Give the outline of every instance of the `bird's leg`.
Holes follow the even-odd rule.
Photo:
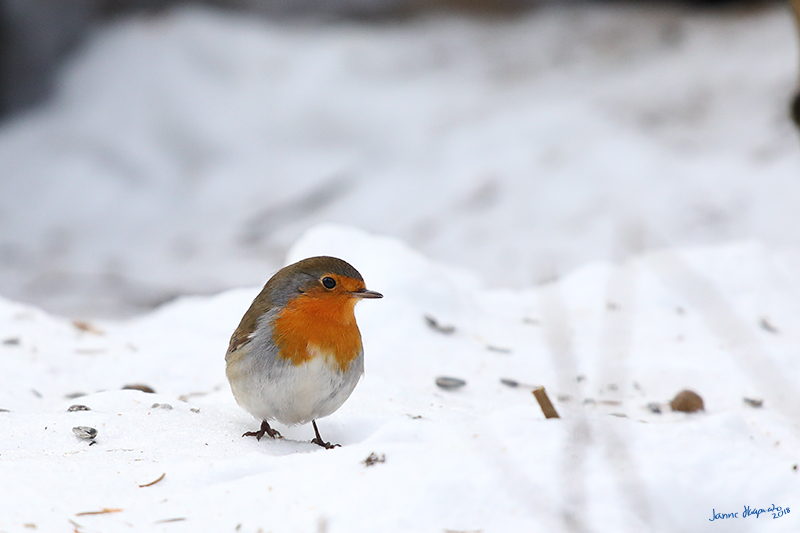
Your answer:
[[[339,447],[342,445],[336,444],[332,444],[329,442],[324,442],[321,437],[316,424],[315,420],[312,420],[312,424],[315,431],[316,436],[311,442],[320,446],[326,449],[331,449],[335,447]]]
[[[242,435],[242,437],[249,436],[255,436],[258,441],[266,434],[273,438],[282,438],[281,434],[276,430],[270,427],[267,420],[263,420],[259,431],[251,432],[247,432]]]

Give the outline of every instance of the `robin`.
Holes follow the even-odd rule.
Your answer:
[[[231,338],[226,355],[226,374],[237,403],[262,422],[260,430],[242,434],[260,439],[266,434],[273,438],[282,438],[279,432],[271,428],[268,421],[275,420],[285,425],[312,423],[316,436],[311,442],[327,449],[336,446],[322,440],[315,420],[330,415],[340,407],[352,393],[364,370],[364,350],[354,314],[355,304],[363,298],[382,298],[381,294],[367,289],[360,273],[348,263],[338,258],[320,256],[305,259],[281,269],[269,280],[250,306]]]

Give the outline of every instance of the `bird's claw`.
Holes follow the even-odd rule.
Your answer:
[[[283,439],[282,435],[276,430],[270,427],[266,421],[263,421],[260,430],[258,431],[245,432],[241,437],[254,436],[259,441],[265,434],[269,436],[274,439]]]
[[[339,444],[332,444],[329,442],[323,442],[322,440],[315,437],[315,438],[311,440],[311,443],[315,444],[326,449],[332,449],[336,447],[341,447],[341,445]]]

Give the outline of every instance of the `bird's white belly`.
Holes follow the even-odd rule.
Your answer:
[[[337,370],[334,361],[323,355],[318,355],[298,366],[288,362],[272,365],[268,372],[251,371],[243,373],[243,378],[232,384],[233,393],[238,403],[256,418],[266,420],[275,420],[286,425],[301,424],[330,415],[344,403],[353,391],[363,371],[363,359],[353,361],[349,369],[343,372]]]

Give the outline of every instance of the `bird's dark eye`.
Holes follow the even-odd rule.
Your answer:
[[[322,279],[322,283],[324,287],[328,289],[333,289],[336,285],[336,281],[331,277],[327,276]]]

